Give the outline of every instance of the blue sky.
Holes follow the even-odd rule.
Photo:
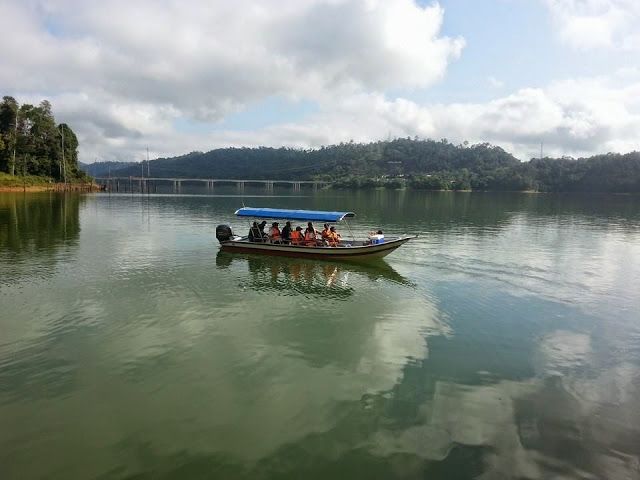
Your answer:
[[[6,34],[0,48],[0,90],[24,103],[50,99],[58,120],[68,122],[79,135],[81,160],[142,160],[148,144],[153,156],[169,156],[227,146],[287,145],[305,148],[351,140],[366,141],[403,136],[495,143],[524,159],[538,154],[540,141],[549,155],[583,156],[610,151],[627,151],[640,149],[640,2],[633,0],[442,0],[438,2],[405,0],[282,0],[264,3],[256,0],[191,0],[188,10],[173,2],[108,0],[98,3],[75,0],[0,0],[0,26]]]
[[[587,52],[574,49],[561,41],[558,30],[543,2],[520,0],[475,1],[470,0],[446,0],[439,2],[445,10],[443,35],[463,35],[467,42],[462,59],[450,66],[447,79],[431,91],[437,95],[451,95],[451,101],[466,101],[476,81],[482,81],[491,76],[503,82],[506,89],[511,90],[529,87],[543,87],[555,80],[580,76],[595,76],[606,73],[610,70],[633,65],[627,53],[605,49],[594,49]],[[477,91],[480,101],[495,97],[500,93],[484,85]]]

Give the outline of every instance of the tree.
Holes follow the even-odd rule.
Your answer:
[[[15,173],[15,156],[14,154],[16,146],[17,136],[16,128],[17,124],[18,104],[14,98],[10,96],[4,96],[1,104],[0,102],[0,137],[3,141],[4,147],[0,152],[0,170],[13,174]]]
[[[52,107],[49,101],[44,100],[37,106],[27,104],[19,105],[13,97],[5,96],[0,104],[0,170],[13,174],[27,174],[51,177],[61,181],[65,171],[68,179],[73,180],[85,175],[78,170],[78,141],[76,135],[68,125],[64,124],[57,126],[52,111]],[[62,139],[64,134],[64,152]],[[62,161],[64,153],[64,164]]]
[[[67,124],[63,123],[58,126],[60,142],[63,147],[61,154],[62,158],[60,158],[63,174],[68,178],[75,178],[79,175],[78,164],[78,141],[76,136],[72,129]]]

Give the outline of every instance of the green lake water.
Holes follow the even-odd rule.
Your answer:
[[[209,195],[120,195],[0,194],[0,479],[479,479],[640,479],[640,198],[636,196],[592,196],[374,191],[276,191],[268,196],[261,190],[238,192],[230,187]],[[227,223],[245,235],[249,225],[232,214],[241,205],[355,211],[354,235],[375,229],[420,236],[381,261],[366,266],[265,257],[221,254],[214,236],[216,224]]]

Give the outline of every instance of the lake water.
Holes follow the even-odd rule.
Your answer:
[[[487,478],[640,479],[640,198],[632,196],[580,196],[386,191],[328,192],[237,192],[230,188],[213,195],[108,195],[0,194],[0,479],[338,478],[369,479],[448,479]],[[241,205],[352,210],[359,214],[351,225],[356,236],[379,226],[389,233],[412,233],[420,236],[376,264],[366,266],[220,254],[213,234],[218,223],[228,223],[244,235],[248,227],[232,213]]]

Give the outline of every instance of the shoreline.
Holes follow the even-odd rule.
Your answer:
[[[66,191],[77,192],[96,192],[101,191],[101,187],[96,184],[77,184],[51,183],[53,184],[38,185],[8,186],[4,185],[0,185],[0,193],[5,193],[10,192],[17,193],[21,192],[26,193],[49,192],[62,192]]]

